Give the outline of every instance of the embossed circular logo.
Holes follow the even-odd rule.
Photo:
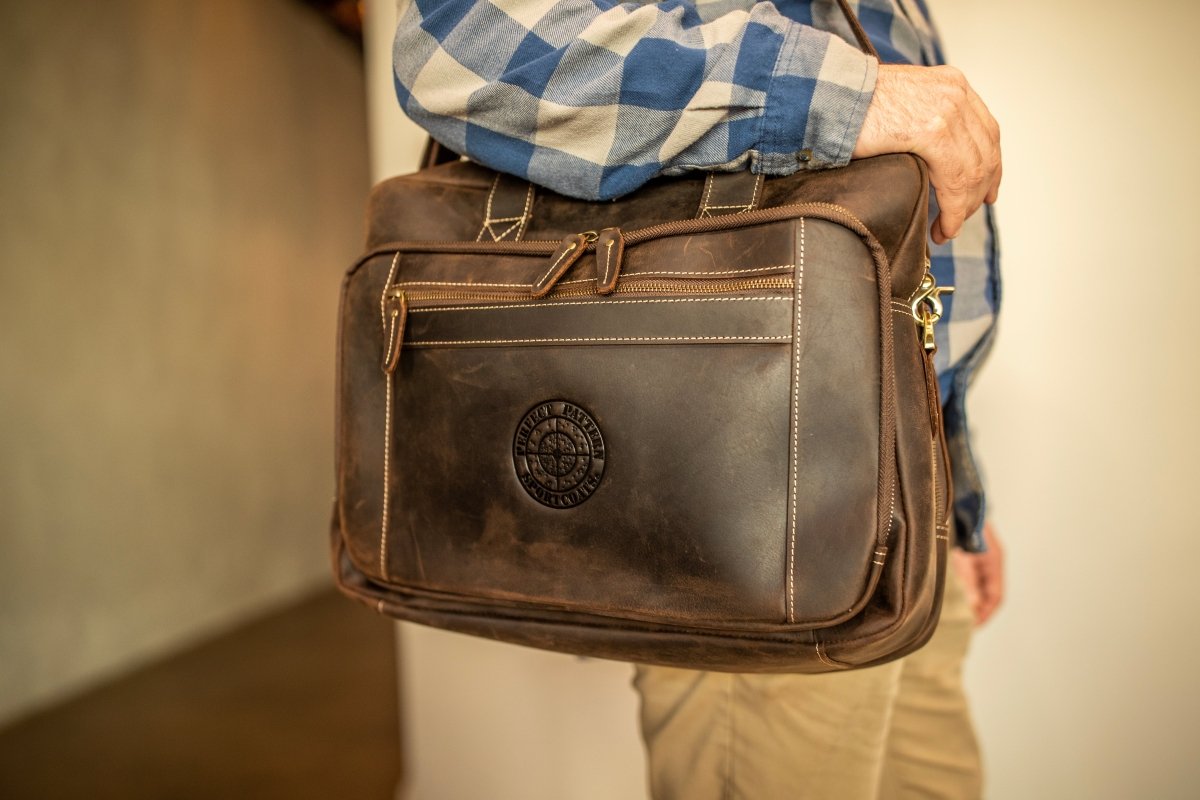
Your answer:
[[[514,439],[513,452],[517,476],[529,495],[547,507],[563,509],[577,506],[593,494],[600,483],[605,467],[606,450],[600,430],[590,415],[577,405],[566,401],[556,400],[540,403],[529,411],[519,423]]]

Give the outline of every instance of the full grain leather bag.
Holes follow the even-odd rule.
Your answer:
[[[337,499],[332,529],[333,566],[341,590],[393,617],[509,642],[612,659],[727,671],[821,672],[877,664],[913,651],[930,637],[939,613],[951,518],[949,476],[930,348],[940,306],[926,256],[928,174],[916,157],[899,154],[854,162],[844,168],[765,180],[745,172],[658,180],[617,202],[591,203],[565,198],[463,161],[437,165],[377,185],[370,199],[368,251],[345,276],[341,305],[337,413]]]

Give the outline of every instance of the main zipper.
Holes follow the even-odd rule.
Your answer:
[[[865,226],[852,212],[835,204],[820,202],[811,202],[764,208],[742,213],[697,219],[679,220],[622,232],[624,245],[634,245],[669,236],[720,231],[809,216],[814,216],[841,224],[874,239]],[[527,240],[516,242],[511,241],[491,242],[459,241],[410,241],[385,243],[364,254],[361,262],[379,255],[400,252],[408,252],[519,255],[551,255],[563,245],[562,240]],[[579,246],[580,254],[596,251],[600,232],[585,231],[571,236],[582,236],[585,241]]]

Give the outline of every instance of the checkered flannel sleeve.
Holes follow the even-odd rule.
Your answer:
[[[616,4],[608,0],[412,0],[400,21],[394,45],[395,88],[405,112],[443,144],[483,164],[581,199],[608,199],[628,193],[655,176],[694,170],[750,169],[772,176],[848,163],[876,82],[877,62],[834,35],[782,15],[773,3],[744,0],[706,0]]]

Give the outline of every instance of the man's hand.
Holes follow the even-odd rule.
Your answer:
[[[1004,594],[1003,549],[991,521],[984,525],[984,535],[988,550],[983,553],[968,553],[956,548],[952,554],[952,565],[963,587],[977,626],[984,624],[994,613],[1002,602]]]
[[[940,212],[930,229],[933,240],[939,245],[958,235],[964,221],[984,203],[995,203],[1002,173],[998,123],[958,69],[949,66],[925,67],[898,65],[881,65],[873,98],[852,156],[865,157],[887,153],[912,152],[927,161]]]

